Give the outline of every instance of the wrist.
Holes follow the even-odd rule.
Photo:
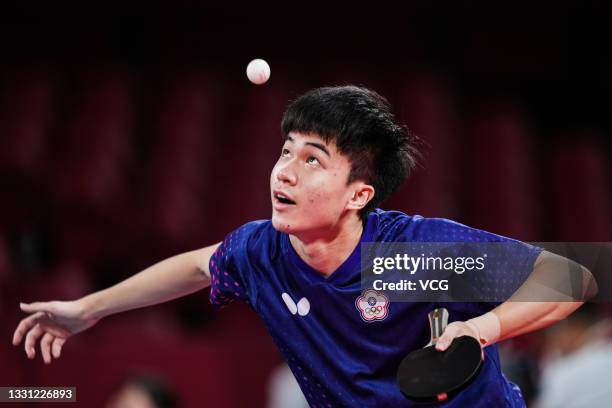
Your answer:
[[[488,313],[472,319],[467,320],[466,323],[475,330],[483,347],[488,346],[495,343],[499,340],[501,332],[501,327],[499,319],[494,312],[488,312]]]
[[[81,317],[85,320],[98,320],[106,316],[100,306],[100,302],[98,297],[98,293],[93,293],[77,300],[76,302],[78,303],[81,311]]]

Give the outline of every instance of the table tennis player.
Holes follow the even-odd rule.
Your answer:
[[[12,343],[24,345],[27,356],[34,359],[37,345],[46,364],[59,357],[68,338],[93,326],[104,317],[127,310],[165,302],[210,286],[210,303],[222,307],[237,299],[247,303],[259,314],[295,376],[311,407],[412,407],[415,403],[402,396],[395,379],[397,367],[405,354],[423,347],[431,335],[427,315],[436,305],[425,302],[391,302],[383,293],[362,290],[360,270],[361,242],[518,242],[448,220],[381,210],[380,205],[406,180],[417,159],[414,137],[397,122],[386,99],[371,90],[353,86],[315,88],[290,103],[282,119],[282,150],[270,176],[271,219],[250,222],[229,233],[222,242],[168,258],[113,286],[72,301],[33,302],[20,307],[29,314],[17,326]],[[448,303],[449,324],[435,346],[444,351],[459,336],[472,336],[481,344],[485,358],[478,377],[456,397],[433,405],[447,407],[525,407],[519,388],[505,378],[501,371],[496,342],[543,328],[566,317],[583,303],[579,301],[560,302]],[[558,256],[521,242],[509,254],[508,278],[518,284],[558,264]],[[249,162],[244,163],[245,182],[248,182]]]

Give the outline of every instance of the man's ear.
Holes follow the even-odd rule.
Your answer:
[[[356,210],[360,210],[364,208],[371,200],[374,197],[375,191],[374,187],[370,185],[363,182],[357,182],[354,186],[352,195],[349,200],[347,204],[347,209]]]

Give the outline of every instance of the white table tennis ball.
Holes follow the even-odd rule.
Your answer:
[[[254,59],[248,64],[246,72],[248,78],[251,82],[255,84],[260,85],[264,83],[269,79],[271,72],[270,67],[266,61],[262,59]]]

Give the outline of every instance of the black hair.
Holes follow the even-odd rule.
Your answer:
[[[397,124],[388,102],[384,97],[369,89],[355,86],[338,86],[317,88],[306,93],[290,103],[283,116],[281,130],[284,140],[293,131],[308,134],[312,133],[318,135],[327,143],[334,142],[339,152],[347,156],[351,164],[351,169],[347,183],[357,180],[362,180],[372,185],[375,190],[374,197],[359,214],[363,218],[386,199],[406,180],[415,164],[418,152],[414,146],[416,138],[408,129]]]

